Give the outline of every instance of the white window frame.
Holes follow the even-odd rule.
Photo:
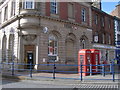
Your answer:
[[[0,25],[2,22],[2,12],[0,10]]]
[[[34,0],[25,0],[24,5],[24,9],[35,9],[35,4]],[[27,3],[31,3],[30,2],[32,3],[31,6],[30,8],[29,5],[27,7]]]
[[[49,62],[55,62],[58,61],[58,39],[56,35],[52,34],[50,34],[48,39],[48,58],[49,58]],[[49,42],[50,42],[50,40],[54,40],[54,46],[52,47],[52,46],[51,47]],[[53,48],[53,53],[50,52],[50,48]],[[55,59],[55,61],[54,60],[52,60],[50,58],[54,58]],[[55,49],[57,50],[55,54]],[[56,44],[56,45],[55,44]],[[56,58],[56,59],[55,59]]]
[[[8,20],[8,5],[7,5],[4,10],[4,21]]]
[[[11,16],[15,15],[16,3],[16,1],[14,0],[11,2]]]
[[[50,5],[50,12],[53,14],[58,14],[58,4],[56,0],[51,0]]]
[[[86,22],[86,9],[84,8],[82,8],[81,12],[82,18],[82,22]]]

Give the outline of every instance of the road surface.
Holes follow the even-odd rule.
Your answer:
[[[75,84],[73,83],[69,84],[62,82],[64,83],[59,82],[61,83],[57,82],[56,84],[56,81],[41,81],[27,80],[20,80],[22,81],[17,80],[13,80],[3,79],[2,82],[2,86],[3,90],[5,89],[3,88],[65,88],[63,89],[68,88],[70,89],[68,90],[83,90],[80,88],[85,88],[83,89],[87,88],[88,89],[89,87],[89,90],[97,90],[95,89],[104,90],[118,90],[117,87],[118,89],[118,85],[116,84],[112,85],[111,83],[111,85],[107,84],[100,84],[102,85],[98,84]]]

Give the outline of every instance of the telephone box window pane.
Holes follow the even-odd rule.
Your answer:
[[[84,55],[80,55],[80,61],[82,65],[84,60]]]
[[[87,55],[87,59],[89,65],[90,63],[90,55]]]
[[[96,65],[98,65],[98,55],[96,55]]]

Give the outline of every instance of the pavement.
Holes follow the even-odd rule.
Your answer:
[[[102,76],[104,75],[98,74],[90,76],[83,76],[83,80],[81,82],[80,75],[78,74],[70,74],[56,73],[55,76],[57,78],[53,79],[53,73],[52,73],[36,72],[32,73],[32,77],[30,77],[30,73],[26,71],[22,72],[16,71],[14,75],[11,74],[11,71],[5,71],[5,72],[2,72],[2,78],[14,79],[19,80],[29,80],[40,81],[44,81],[49,82],[50,80],[50,84],[52,80],[54,83],[61,83],[63,82],[69,84],[113,84],[111,85],[116,84],[117,86],[120,82],[120,79],[119,78],[120,74],[115,74],[115,79],[118,79],[113,82],[112,78],[113,78],[112,74],[109,74],[105,75],[105,77]],[[6,72],[7,72],[8,73],[4,73]]]
[[[32,77],[30,77],[30,72],[26,72],[26,71],[22,72],[16,71],[14,76],[13,74],[12,76],[11,71],[8,71],[6,74],[5,72],[7,71],[3,72],[2,73],[2,80],[6,79],[7,80],[15,80],[20,82],[16,84],[12,83],[8,84],[6,84],[7,86],[6,87],[10,86],[11,88],[11,84],[14,88],[16,85],[16,87],[21,85],[25,86],[25,88],[29,85],[30,88],[35,87],[35,89],[37,85],[38,88],[41,87],[43,88],[40,90],[44,90],[42,89],[47,87],[45,86],[48,86],[48,88],[71,88],[69,89],[68,90],[97,90],[95,89],[104,90],[120,90],[120,80],[115,80],[113,83],[112,78],[112,74],[105,75],[105,77],[104,77],[100,74],[98,74],[90,76],[83,76],[83,80],[81,82],[80,77],[80,75],[78,74],[69,74],[57,73],[55,74],[56,78],[54,79],[52,78],[53,74],[53,73],[37,72],[32,73]],[[119,79],[119,74],[116,74],[115,77],[115,79]],[[61,89],[63,90],[67,90],[68,89]]]
[[[77,89],[76,88],[99,88],[97,89],[102,88],[107,88],[109,89],[104,89],[106,90],[110,90],[109,87],[112,90],[120,90],[120,74],[115,74],[115,80],[113,83],[113,75],[111,74],[106,74],[104,77],[102,74],[98,74],[85,76],[82,77],[82,82],[80,76],[80,75],[76,73],[77,74],[73,74],[69,73],[70,74],[62,73],[55,73],[55,79],[53,79],[53,73],[44,72],[40,72],[34,71],[32,73],[32,77],[30,77],[30,70],[18,71],[16,70],[14,73],[14,75],[12,75],[12,71],[10,70],[2,70],[1,72],[2,76],[2,80],[6,79],[9,80],[15,80],[20,81],[20,83],[23,81],[25,81],[25,83],[29,81],[30,82],[31,82],[30,86],[32,87],[32,82],[38,82],[39,85],[43,85],[44,83],[44,86],[48,85],[52,87],[59,87],[57,86],[62,87],[67,87],[71,88],[76,87],[75,89],[75,90],[79,90]],[[12,85],[10,84],[9,84],[10,86]],[[14,83],[13,86],[15,86]],[[118,70],[117,68],[116,70]]]

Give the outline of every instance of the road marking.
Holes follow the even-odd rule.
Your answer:
[[[90,85],[86,84],[88,85],[84,84],[66,84],[68,85],[72,85],[77,88],[102,88],[100,89],[105,88],[114,88],[115,89],[116,88],[117,90],[118,86],[119,85],[96,85],[92,84]]]

